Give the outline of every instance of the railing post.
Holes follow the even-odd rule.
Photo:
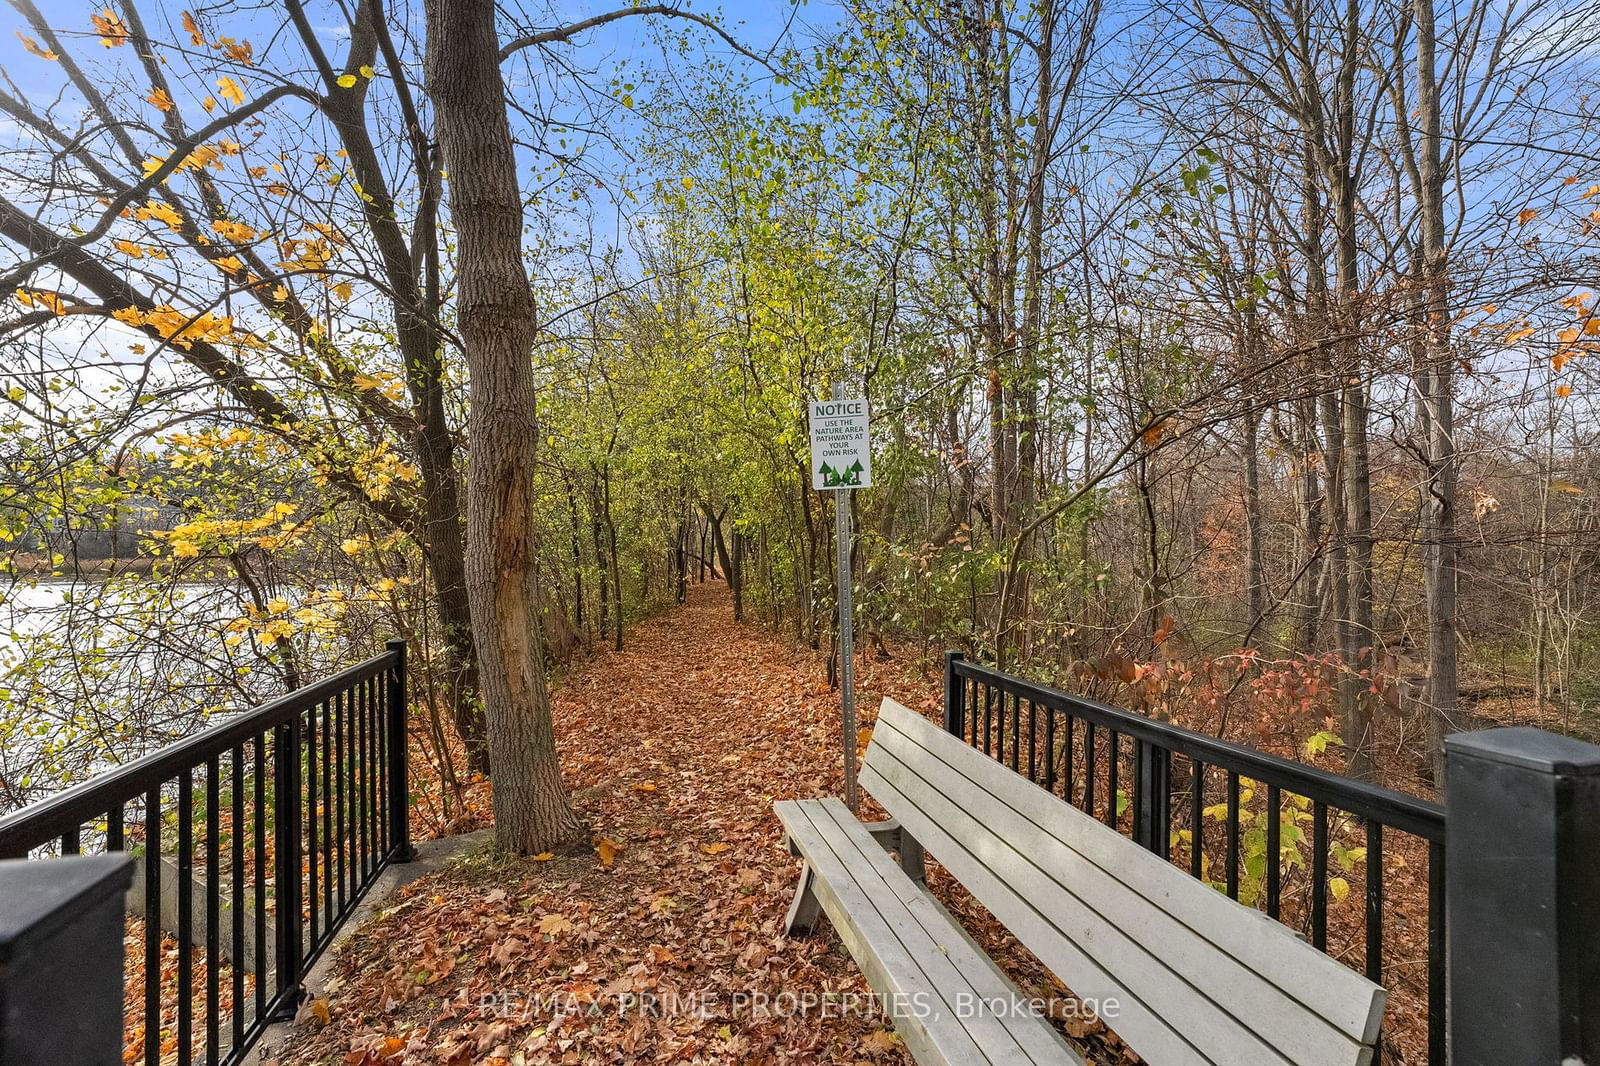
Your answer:
[[[286,996],[279,1003],[273,1020],[285,1020],[294,1016],[302,995],[303,941],[302,935],[301,860],[301,824],[302,816],[300,760],[301,754],[301,713],[296,711],[288,723],[277,726],[274,731],[274,791],[273,802],[275,855],[274,914],[277,947],[276,958],[277,992]]]
[[[388,781],[392,848],[391,862],[406,863],[414,860],[416,853],[411,844],[409,827],[407,670],[406,645],[405,640],[390,640],[386,647],[397,661],[389,676],[386,697],[386,719],[390,760]]]
[[[0,862],[0,1062],[111,1064],[123,1062],[124,898],[132,881],[133,861],[120,854]]]
[[[964,703],[965,687],[957,673],[956,663],[964,659],[964,654],[958,650],[947,650],[944,655],[945,693],[944,712],[944,730],[958,737],[965,737],[965,710]]]
[[[1447,777],[1446,922],[1450,1062],[1455,1066],[1507,1066],[1600,1061],[1600,747],[1532,728],[1509,728],[1457,734],[1446,739]]]
[[[1136,742],[1134,792],[1133,801],[1135,816],[1133,834],[1135,843],[1159,855],[1167,855],[1170,845],[1170,800],[1171,792],[1170,769],[1171,750],[1143,740]]]

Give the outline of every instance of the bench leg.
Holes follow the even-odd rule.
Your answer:
[[[792,938],[796,938],[810,935],[814,930],[820,915],[820,903],[814,891],[814,872],[807,862],[802,867],[795,895],[786,918],[786,935]]]
[[[911,834],[894,818],[880,822],[867,824],[865,827],[879,845],[887,851],[897,854],[900,867],[914,882],[925,884],[925,851]]]

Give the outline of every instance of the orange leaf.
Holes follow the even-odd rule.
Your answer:
[[[18,31],[16,35],[26,51],[30,54],[42,59],[53,61],[58,60],[59,56],[56,52],[44,48],[33,39]]]
[[[100,35],[103,46],[107,48],[118,47],[125,43],[129,36],[126,26],[110,8],[106,6],[100,14],[93,14],[89,17],[95,29]]]
[[[622,849],[619,843],[609,838],[601,837],[595,841],[595,848],[600,859],[602,866],[607,867],[612,866],[617,855]]]
[[[1565,398],[1570,397],[1573,393],[1573,388],[1568,385],[1559,385],[1555,390],[1556,397]]]
[[[1528,208],[1520,211],[1517,216],[1517,221],[1519,226],[1527,224],[1539,217],[1539,213],[1536,209]]]
[[[718,855],[731,849],[731,845],[724,842],[715,842],[710,844],[702,845],[700,850],[708,855]]]

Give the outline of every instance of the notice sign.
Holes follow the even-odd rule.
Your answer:
[[[872,483],[868,407],[865,399],[833,399],[811,402],[809,419],[813,489],[826,490],[869,487]]]

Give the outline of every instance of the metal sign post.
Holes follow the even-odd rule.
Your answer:
[[[851,570],[851,490],[871,485],[871,455],[867,405],[864,399],[848,399],[844,385],[834,384],[830,401],[812,402],[810,414],[811,459],[814,489],[834,492],[838,557],[838,620],[842,717],[841,737],[845,776],[845,802],[852,811],[858,810],[856,762],[857,732],[853,685],[853,590]]]

